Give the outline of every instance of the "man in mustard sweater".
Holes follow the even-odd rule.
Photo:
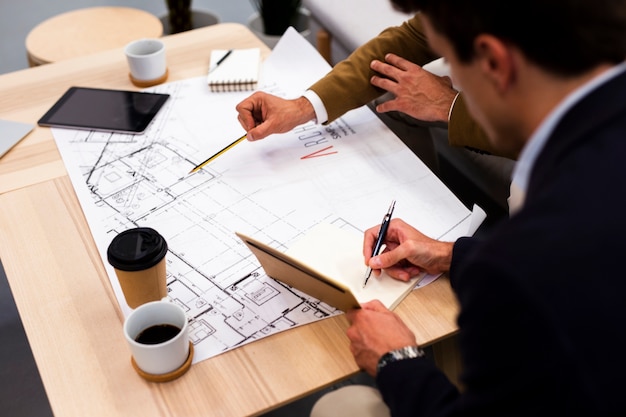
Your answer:
[[[327,124],[350,110],[360,107],[388,92],[393,94],[394,98],[376,106],[378,112],[398,111],[421,121],[448,125],[448,137],[450,145],[470,147],[490,153],[494,152],[481,128],[476,124],[467,111],[462,93],[455,90],[449,78],[436,76],[420,67],[440,57],[430,49],[418,15],[398,26],[386,29],[378,36],[360,47],[345,60],[339,63],[324,77],[309,88],[302,97],[287,100],[262,92],[256,92],[237,105],[238,117],[241,124],[247,132],[247,138],[252,141],[261,139],[271,134],[288,132],[298,125],[314,120],[320,123]],[[518,155],[498,153],[514,160]]]

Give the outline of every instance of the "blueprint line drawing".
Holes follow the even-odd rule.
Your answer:
[[[396,215],[433,237],[452,240],[467,234],[472,213],[439,180],[367,107],[357,109],[326,126],[310,123],[297,127],[293,131],[255,142],[244,141],[192,175],[185,175],[196,165],[244,133],[236,118],[235,105],[250,93],[213,93],[206,87],[206,76],[154,86],[150,91],[170,94],[170,98],[147,130],[141,135],[60,129],[52,131],[120,306],[126,317],[130,312],[113,269],[107,262],[106,249],[115,235],[132,227],[153,227],[168,241],[167,266],[168,299],[184,307],[190,322],[190,337],[194,345],[194,363],[279,332],[337,315],[341,312],[267,276],[254,256],[234,233],[239,231],[284,251],[308,230],[321,222],[328,222],[358,233],[378,223],[389,201],[397,199]],[[264,90],[287,95],[276,80],[265,80]]]

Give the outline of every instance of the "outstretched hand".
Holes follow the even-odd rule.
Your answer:
[[[307,122],[315,118],[315,112],[310,102],[304,97],[288,100],[263,92],[255,92],[249,97],[245,99],[236,106],[239,122],[246,131],[248,140],[252,141],[262,139],[274,133],[284,133],[289,131],[299,125]]]
[[[448,122],[449,112],[453,102],[458,92],[454,89],[450,78],[446,76],[440,77],[405,59],[389,52],[385,58],[385,62],[375,60],[371,62],[371,68],[382,76],[375,75],[371,79],[371,84],[392,93],[395,98],[380,104],[375,108],[379,112],[399,111],[419,120],[427,122]]]

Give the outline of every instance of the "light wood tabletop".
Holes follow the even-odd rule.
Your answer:
[[[350,353],[346,330],[347,322],[342,315],[295,328],[245,345],[196,364],[179,379],[165,383],[148,382],[135,373],[130,361],[130,352],[122,333],[123,317],[80,205],[49,129],[38,127],[0,159],[0,256],[47,394],[55,416],[244,416],[261,414],[352,376],[359,371]],[[138,90],[130,81],[122,48],[85,57],[62,61],[0,76],[0,118],[33,123],[72,85]],[[455,334],[458,307],[447,278],[443,277],[408,296],[396,311],[416,333],[419,344],[433,345],[439,363],[453,373],[456,359],[450,336]],[[210,49],[261,47],[265,57],[270,51],[242,24],[225,23],[162,38],[166,45],[170,82],[207,74]]]

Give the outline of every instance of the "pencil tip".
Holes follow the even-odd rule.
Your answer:
[[[188,173],[184,175],[185,176],[179,178],[179,181],[183,180],[187,178],[192,174],[196,171],[194,171],[193,170]]]

